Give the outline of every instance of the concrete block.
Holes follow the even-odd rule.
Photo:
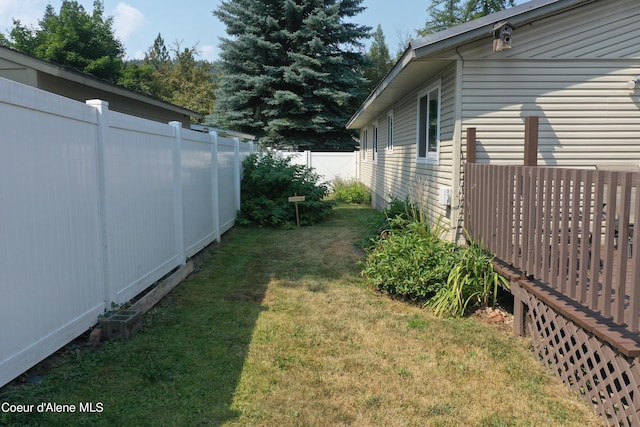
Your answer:
[[[108,339],[115,338],[121,336],[126,339],[130,338],[138,332],[142,325],[142,317],[140,312],[136,310],[122,310],[117,312],[103,321],[102,329],[103,338]]]

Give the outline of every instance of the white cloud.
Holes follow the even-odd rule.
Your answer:
[[[128,59],[144,59],[146,52],[141,50],[136,50],[134,54],[130,56],[128,54]]]
[[[213,61],[218,58],[217,57],[216,48],[210,45],[201,46],[203,47],[199,49],[201,51],[201,55],[205,60],[209,61]]]
[[[121,41],[126,42],[128,38],[145,24],[145,19],[144,14],[137,9],[121,1],[116,7],[114,14],[114,33]]]
[[[13,19],[20,20],[23,25],[30,26],[37,26],[38,20],[42,18],[44,14],[47,2],[42,0],[0,0],[0,30],[9,29],[13,27]]]

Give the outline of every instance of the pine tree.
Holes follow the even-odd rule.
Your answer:
[[[465,21],[468,21],[500,11],[506,8],[514,6],[514,0],[468,0],[464,7]]]
[[[373,34],[372,39],[372,43],[366,56],[369,62],[365,72],[365,76],[369,82],[367,89],[370,91],[374,89],[386,75],[393,65],[393,62],[390,55],[388,47],[386,44],[384,34],[381,25],[378,25],[376,30]]]
[[[225,0],[214,14],[226,25],[228,37],[221,41],[221,77],[215,112],[210,121],[217,126],[254,134],[260,138],[262,144],[273,147],[294,147],[298,149],[331,150],[351,150],[356,144],[353,133],[345,129],[346,123],[366,94],[366,81],[363,75],[366,61],[361,51],[363,39],[367,38],[370,28],[346,21],[365,9],[359,5],[363,0]]]
[[[463,7],[459,5],[460,0],[433,0],[427,11],[430,17],[423,29],[418,31],[419,36],[435,33],[460,24],[464,22],[464,12]]]
[[[432,4],[427,10],[429,14],[430,18],[423,29],[418,31],[419,35],[423,36],[445,30],[446,29],[499,11],[514,6],[514,0],[433,0]]]

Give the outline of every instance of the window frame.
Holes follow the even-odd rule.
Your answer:
[[[392,109],[387,115],[387,150],[386,148],[387,153],[393,153],[394,143],[394,133],[395,129],[394,128],[395,124],[394,119],[394,113]]]
[[[416,162],[439,165],[440,149],[441,115],[442,96],[441,81],[439,80],[417,94],[416,146]],[[430,96],[437,91],[436,106],[436,118],[435,140],[436,146],[434,151],[429,145],[431,129],[429,125],[429,119],[432,113],[431,108],[433,100]],[[421,157],[421,151],[425,152]],[[421,146],[425,147],[421,150]]]
[[[368,145],[368,126],[363,129],[362,133],[363,137],[362,138],[363,144],[361,148],[363,153],[362,158],[364,162],[368,161],[367,155]]]
[[[376,121],[372,123],[372,162],[377,165],[378,159],[378,149],[379,133],[379,129],[378,122]]]

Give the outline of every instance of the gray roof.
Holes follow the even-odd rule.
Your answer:
[[[41,72],[85,86],[116,94],[120,96],[155,106],[184,115],[200,118],[202,114],[196,112],[152,97],[143,93],[131,90],[124,87],[77,70],[48,61],[43,60],[19,51],[4,46],[0,46],[0,56],[9,60],[29,67]]]
[[[517,28],[518,26],[546,16],[555,14],[575,6],[593,2],[599,0],[533,0],[517,6],[432,34],[411,41],[403,54],[387,75],[370,94],[347,124],[348,129],[357,129],[365,126],[378,115],[388,109],[396,102],[416,87],[425,82],[425,71],[442,69],[446,64],[435,58],[431,61],[424,61],[438,53],[484,37],[489,37],[495,24],[507,20]],[[420,60],[422,68],[418,71],[416,63]]]

